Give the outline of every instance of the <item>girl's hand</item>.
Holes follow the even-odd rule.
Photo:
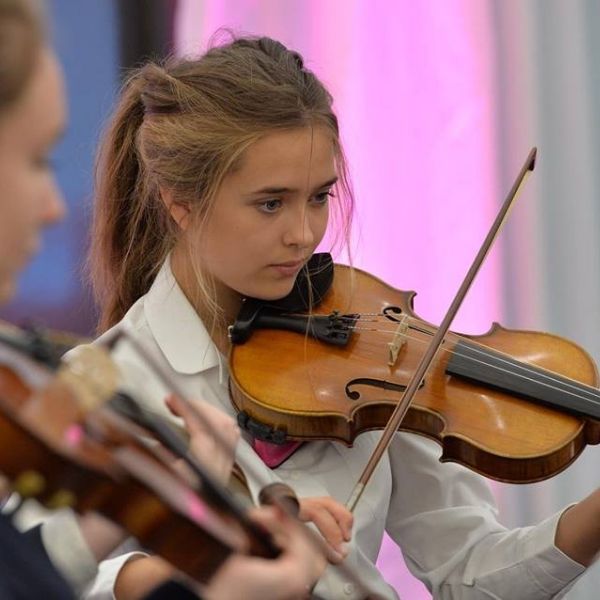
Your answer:
[[[326,560],[310,541],[306,533],[294,519],[284,514],[275,507],[263,507],[254,510],[252,518],[270,532],[282,552],[278,559],[265,559],[238,554],[231,555],[202,591],[202,596],[208,600],[223,600],[239,598],[243,596],[244,600],[262,600],[266,598],[273,600],[298,600],[310,597],[310,591],[326,567]],[[243,593],[239,587],[243,585]]]
[[[329,560],[334,564],[342,562],[348,553],[346,542],[351,540],[353,520],[353,515],[347,508],[331,497],[326,497],[303,498],[299,499],[300,507],[298,518],[302,521],[314,523],[330,547]]]
[[[228,483],[234,461],[235,450],[240,437],[240,430],[233,418],[222,411],[206,403],[197,403],[190,407],[174,394],[166,398],[165,402],[170,411],[183,420],[186,430],[190,437],[190,452],[204,466],[224,485]],[[217,431],[225,442],[227,447],[225,448],[213,437],[213,431]]]

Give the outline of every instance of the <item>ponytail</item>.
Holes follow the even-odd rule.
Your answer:
[[[173,243],[169,218],[161,203],[159,190],[154,178],[149,176],[140,155],[139,139],[145,113],[142,93],[145,83],[143,70],[135,74],[126,82],[119,106],[108,128],[99,152],[96,170],[96,190],[89,264],[94,295],[101,309],[98,329],[103,331],[119,321],[134,302],[147,291]]]

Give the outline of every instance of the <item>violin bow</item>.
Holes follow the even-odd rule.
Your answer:
[[[401,399],[394,410],[383,432],[379,441],[345,505],[352,512],[356,506],[365,488],[380,460],[391,444],[392,440],[407,412],[413,399],[446,334],[472,283],[505,221],[512,206],[526,178],[534,168],[537,154],[537,148],[533,147],[530,152],[491,227],[456,294],[448,310],[411,378]]]

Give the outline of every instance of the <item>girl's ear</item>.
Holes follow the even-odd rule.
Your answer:
[[[172,192],[173,191],[163,187],[159,187],[161,200],[171,217],[177,224],[182,231],[186,231],[190,220],[190,210],[187,205],[175,200]]]

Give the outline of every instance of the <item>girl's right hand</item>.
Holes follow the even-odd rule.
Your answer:
[[[283,551],[277,559],[265,559],[238,554],[232,555],[217,572],[206,587],[202,591],[202,596],[208,600],[221,600],[236,599],[242,597],[246,600],[298,600],[308,598],[312,589],[327,565],[325,557],[317,550],[300,524],[274,507],[265,507],[253,510],[253,519],[270,532],[276,543]],[[243,593],[240,597],[240,582],[243,582]]]
[[[306,497],[298,499],[300,507],[298,517],[301,521],[314,523],[328,545],[328,558],[331,563],[336,564],[341,563],[346,557],[348,553],[347,542],[351,541],[353,520],[353,515],[346,507],[331,497],[325,496],[321,497]]]

